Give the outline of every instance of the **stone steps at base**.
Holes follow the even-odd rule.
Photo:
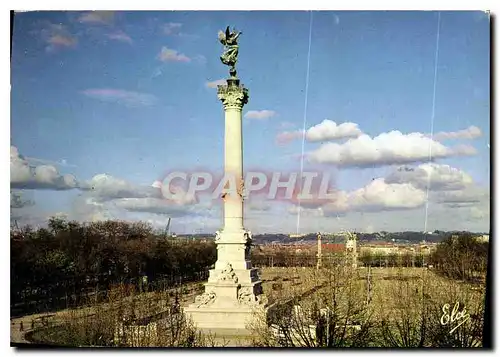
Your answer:
[[[198,329],[204,336],[212,338],[217,345],[214,347],[252,347],[252,333],[245,329],[212,328],[211,329],[205,328]]]

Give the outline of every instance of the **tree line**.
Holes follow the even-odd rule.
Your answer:
[[[216,246],[212,241],[205,242],[173,239],[154,232],[151,226],[143,222],[133,223],[118,221],[108,221],[89,223],[80,223],[51,217],[47,228],[33,229],[29,226],[11,231],[11,308],[19,305],[21,314],[26,308],[26,301],[46,298],[55,304],[62,300],[78,305],[78,301],[90,288],[105,291],[113,284],[144,282],[147,276],[147,283],[152,286],[159,281],[179,282],[180,279],[191,281],[205,277],[202,273],[216,262]]]
[[[425,267],[431,265],[435,268],[437,272],[449,278],[470,281],[484,276],[487,268],[489,243],[477,240],[477,235],[469,232],[458,232],[454,234],[449,234],[437,245],[435,250],[428,254],[417,252],[405,252],[404,254],[375,252],[365,251],[358,254],[358,264],[368,267]],[[257,246],[251,252],[252,264],[257,267],[315,267],[317,262],[317,249],[298,251],[283,247],[264,250]],[[322,266],[332,266],[345,262],[346,254],[343,250],[338,252],[322,252]]]
[[[451,235],[438,244],[437,248],[431,256],[430,262],[435,266],[436,272],[448,278],[467,281],[483,280],[487,270],[489,251],[489,243],[478,241],[473,234],[465,232],[465,233]]]

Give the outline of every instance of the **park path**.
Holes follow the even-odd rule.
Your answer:
[[[10,331],[11,329],[11,343],[24,343],[29,344],[30,342],[26,339],[25,335],[32,330],[45,326],[42,322],[43,320],[50,321],[51,326],[52,324],[64,321],[67,317],[69,312],[76,310],[84,314],[91,314],[95,313],[95,307],[82,307],[75,309],[65,309],[54,312],[50,312],[26,315],[21,317],[11,318]],[[180,302],[182,307],[193,302],[197,293],[192,291],[188,295],[183,295]],[[145,299],[154,292],[149,292],[147,293],[141,293],[135,297],[141,300]],[[122,298],[124,301],[129,300],[131,296]],[[102,303],[101,307],[106,305],[109,303]],[[193,285],[198,283],[189,283],[189,285]],[[32,328],[32,322],[34,322],[34,328]],[[22,324],[22,330],[21,327],[21,322]]]
[[[11,329],[11,343],[29,343],[25,337],[26,333],[33,330],[32,325],[33,320],[34,322],[34,327],[37,328],[42,326],[41,319],[44,318],[57,318],[57,314],[51,313],[42,313],[29,315],[11,319],[10,331]]]

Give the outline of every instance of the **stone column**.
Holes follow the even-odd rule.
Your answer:
[[[218,98],[222,101],[225,115],[225,135],[224,158],[225,177],[229,179],[228,185],[237,184],[224,193],[222,198],[224,202],[223,227],[220,231],[216,232],[217,258],[215,268],[211,270],[208,281],[205,285],[205,292],[196,298],[195,303],[185,309],[197,327],[211,330],[220,328],[245,329],[252,318],[256,308],[265,308],[265,299],[263,299],[261,283],[257,270],[252,268],[250,257],[251,233],[244,228],[243,221],[243,203],[244,195],[242,129],[242,108],[248,101],[248,90],[241,85],[238,78],[230,77],[225,85],[218,85]]]
[[[317,238],[317,269],[320,269],[322,266],[322,240],[321,233],[318,233]]]
[[[357,248],[356,244],[357,236],[353,233],[347,233],[346,247],[347,259],[347,263],[351,265],[352,267],[353,268],[357,268]]]
[[[247,240],[246,232],[243,225],[243,152],[242,129],[242,111],[243,107],[248,101],[248,90],[241,85],[239,79],[233,78],[227,79],[227,84],[218,86],[218,97],[222,102],[224,108],[225,118],[224,172],[227,180],[226,188],[230,190],[223,195],[223,228],[220,234],[220,241],[218,242],[219,252],[216,268],[223,268],[226,262],[231,262],[234,269],[244,269],[251,268],[246,262],[244,246]]]

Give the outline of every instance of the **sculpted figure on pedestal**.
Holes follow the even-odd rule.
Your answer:
[[[224,52],[220,57],[222,64],[230,66],[230,74],[232,77],[236,77],[236,71],[235,66],[237,62],[239,47],[237,42],[238,38],[241,34],[241,32],[237,32],[234,28],[231,32],[228,25],[225,32],[219,30],[218,36],[219,40],[224,46]]]
[[[214,302],[216,297],[216,294],[213,292],[204,292],[203,294],[196,297],[195,299],[195,303],[197,307],[200,307],[204,305],[208,305]]]

